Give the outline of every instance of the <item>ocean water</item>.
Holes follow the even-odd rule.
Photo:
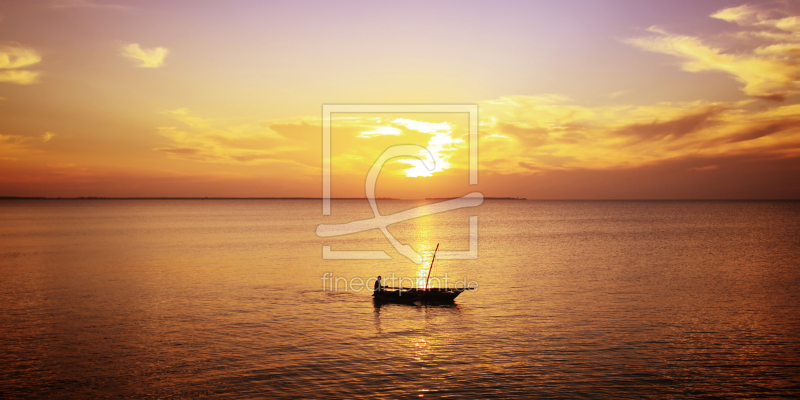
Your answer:
[[[800,202],[586,201],[530,201],[486,200],[483,205],[402,222],[388,227],[393,236],[429,257],[438,242],[442,251],[469,249],[469,216],[478,215],[478,260],[436,260],[433,277],[476,281],[477,290],[461,294],[453,305],[374,305],[368,291],[348,284],[379,275],[405,277],[417,283],[429,270],[398,254],[379,230],[323,239],[314,233],[319,223],[338,223],[373,217],[365,200],[334,200],[331,216],[323,217],[319,200],[0,200],[0,397],[93,398],[97,397],[356,398],[493,398],[528,397],[683,398],[689,396],[800,397]],[[322,257],[323,245],[335,250],[385,250],[392,260],[327,260]],[[421,205],[418,201],[379,200],[382,215]],[[324,286],[323,276],[340,278],[338,287]]]

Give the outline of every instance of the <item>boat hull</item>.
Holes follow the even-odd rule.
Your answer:
[[[458,295],[462,293],[464,289],[439,288],[419,289],[386,289],[373,292],[373,297],[376,302],[382,302],[405,303],[409,304],[418,302],[423,303],[452,303]]]
[[[428,303],[449,303],[454,302],[455,298],[463,292],[463,289],[445,289],[433,288],[425,290],[423,289],[417,291],[417,301]]]
[[[416,301],[417,296],[414,292],[406,290],[397,290],[386,289],[373,292],[373,298],[376,302],[397,303],[412,303]]]

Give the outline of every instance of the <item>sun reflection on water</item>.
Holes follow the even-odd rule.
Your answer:
[[[435,240],[436,236],[430,217],[419,218],[416,222],[416,235],[418,242],[416,248],[423,258],[423,262],[417,266],[415,285],[417,287],[425,287],[426,282],[431,264],[433,253],[437,243]]]
[[[431,348],[430,343],[427,339],[423,337],[413,338],[411,340],[414,347],[415,353],[414,360],[421,362],[425,361],[424,359],[430,352]]]

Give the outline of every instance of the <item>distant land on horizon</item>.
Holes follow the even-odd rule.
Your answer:
[[[526,198],[514,197],[484,197],[485,200],[527,200]],[[440,198],[426,198],[423,200],[447,200],[459,198],[461,197],[453,197],[455,198],[447,197],[444,197]]]
[[[5,200],[322,200],[322,198],[316,197],[95,197],[91,196],[79,197],[54,197],[32,196],[0,196],[0,201]],[[756,199],[642,199],[583,199],[577,198],[571,199],[567,198],[561,199],[532,199],[517,197],[484,197],[485,200],[505,200],[528,201],[800,201],[800,199],[772,199],[768,198]],[[385,197],[377,197],[376,200],[400,200],[404,201],[427,200],[447,200],[458,199],[462,197],[425,198],[423,199],[404,199]],[[342,197],[337,197],[330,200],[366,200],[366,197],[354,197],[350,198]]]
[[[0,200],[31,200],[35,199],[44,200],[235,200],[242,200],[246,199],[255,200],[322,200],[322,198],[316,197],[101,197],[91,196],[69,197],[53,197],[31,196],[0,196]],[[462,197],[448,197],[436,198],[414,199],[403,199],[387,197],[376,197],[375,200],[444,200],[457,199]],[[483,197],[487,200],[527,200],[526,198],[512,197]],[[368,199],[365,197],[332,197],[331,200],[363,200]]]

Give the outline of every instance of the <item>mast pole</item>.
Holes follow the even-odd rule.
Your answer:
[[[439,243],[437,243],[436,249],[435,249],[431,263],[430,270],[429,268],[429,273],[426,280],[425,290],[429,289],[428,288],[428,284],[429,280],[432,270],[434,261],[435,261],[436,253],[438,251]]]

